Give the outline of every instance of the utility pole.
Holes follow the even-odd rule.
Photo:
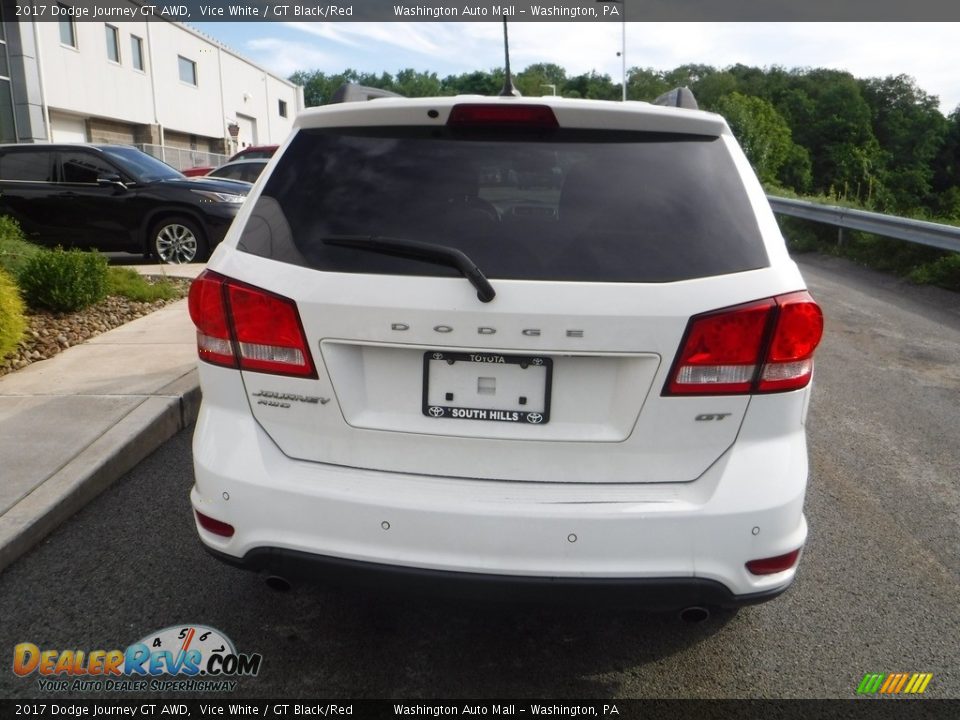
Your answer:
[[[626,63],[626,0],[595,0],[598,2],[605,2],[614,3],[622,5],[621,50],[616,54],[621,58],[622,68],[622,101],[627,101],[627,86]]]
[[[622,99],[625,103],[627,99],[627,87],[626,64],[626,5],[624,1],[622,28],[622,48],[621,52],[622,66]]]

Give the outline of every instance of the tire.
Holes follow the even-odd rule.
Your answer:
[[[182,217],[169,217],[160,221],[153,226],[150,233],[150,251],[159,262],[167,264],[181,264],[206,261],[208,253],[207,244],[203,233],[195,221]]]

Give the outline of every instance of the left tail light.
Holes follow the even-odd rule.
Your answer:
[[[206,270],[191,285],[188,303],[191,318],[197,329],[198,354],[201,360],[217,365],[251,371],[316,379],[316,372],[296,304],[293,300]]]

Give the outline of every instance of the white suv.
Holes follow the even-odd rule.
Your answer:
[[[804,425],[822,316],[789,254],[761,187],[722,117],[710,113],[631,102],[464,97],[384,100],[314,108],[302,114],[189,295],[197,331],[203,401],[194,439],[195,483],[191,497],[201,541],[219,559],[270,574],[277,586],[294,576],[411,579],[423,588],[450,580],[486,585],[505,597],[544,585],[559,593],[610,586],[626,590],[638,605],[653,607],[735,606],[768,600],[790,586],[807,532],[803,506],[808,470]]]

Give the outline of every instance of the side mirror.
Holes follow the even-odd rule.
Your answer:
[[[129,188],[122,181],[120,174],[110,174],[112,175],[100,176],[97,179],[97,185],[102,188],[109,188],[111,187],[125,191]]]

